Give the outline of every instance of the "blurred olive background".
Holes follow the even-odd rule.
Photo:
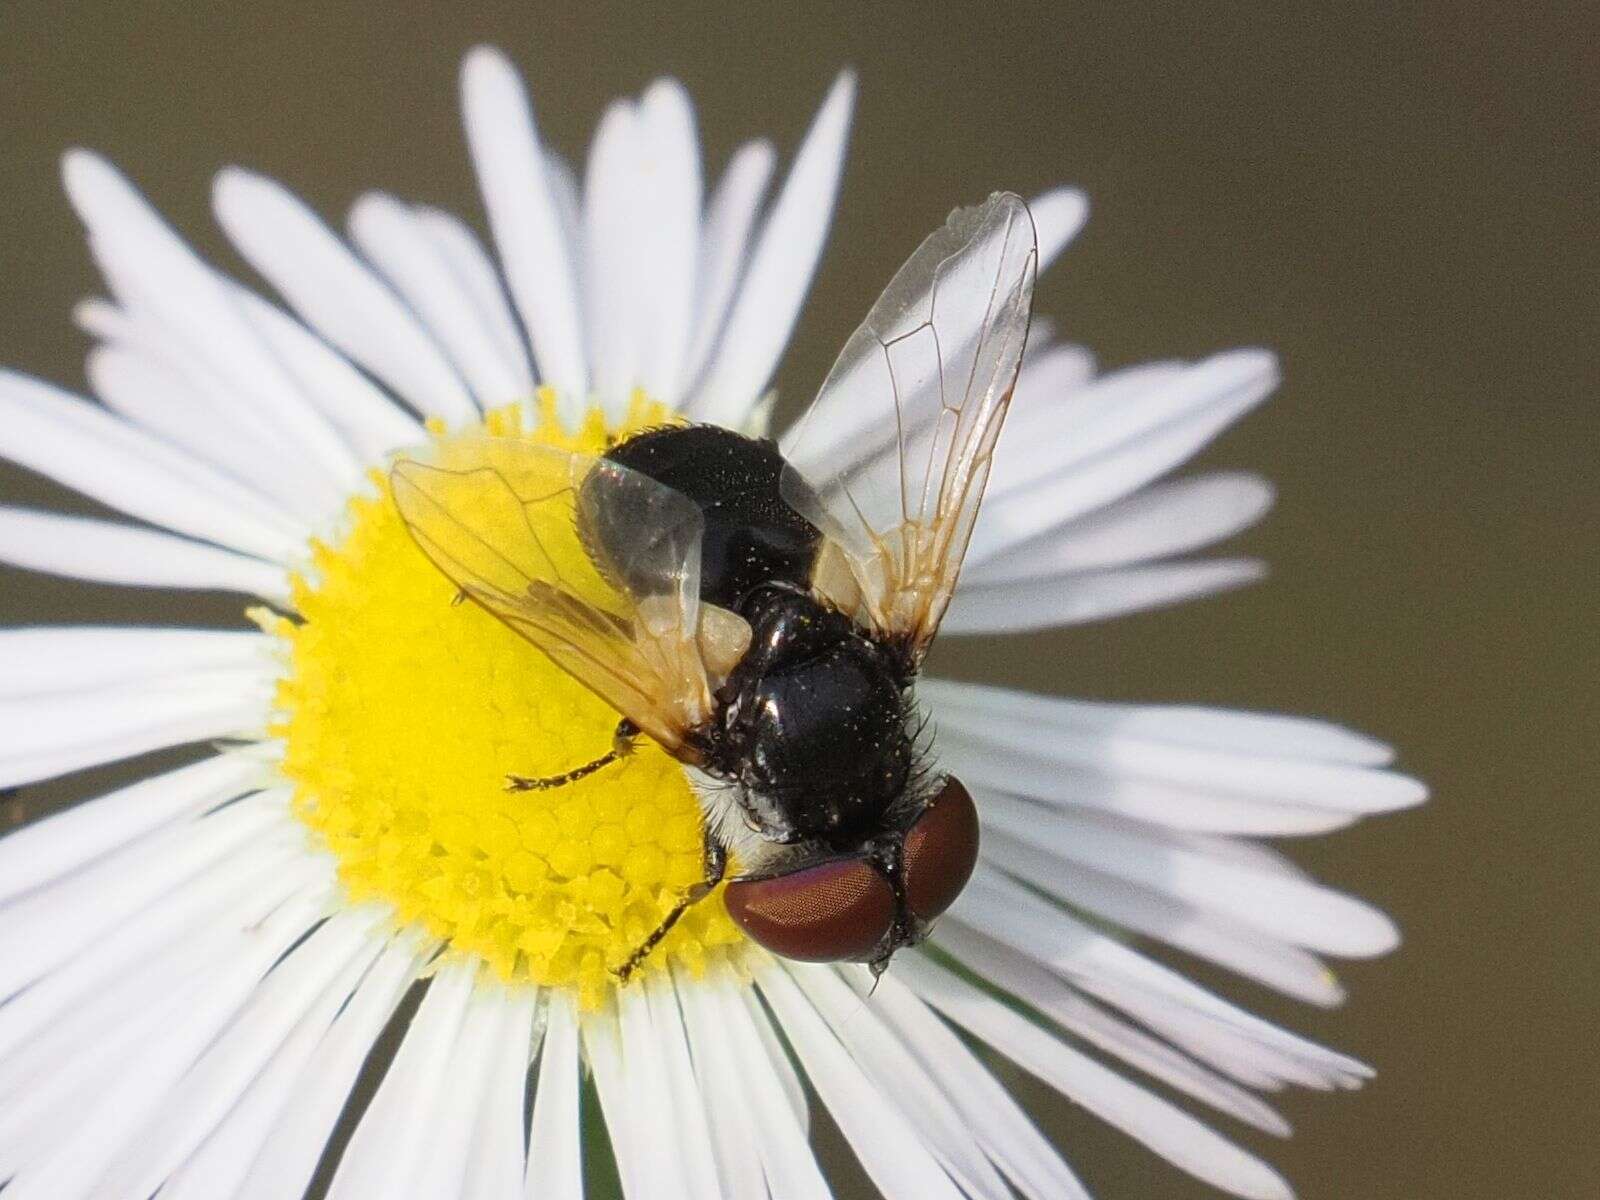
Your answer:
[[[1030,193],[1064,180],[1086,187],[1095,205],[1088,232],[1041,284],[1037,307],[1113,365],[1256,342],[1281,352],[1287,380],[1278,398],[1205,454],[1206,464],[1261,469],[1281,486],[1276,514],[1235,545],[1272,563],[1271,581],[1240,595],[1049,636],[941,646],[945,670],[1085,696],[1206,702],[1323,715],[1388,737],[1435,790],[1429,807],[1292,848],[1310,869],[1394,911],[1408,939],[1395,957],[1342,970],[1353,997],[1340,1012],[1307,1011],[1231,982],[1230,993],[1376,1064],[1379,1078],[1362,1094],[1282,1098],[1298,1134],[1286,1144],[1230,1130],[1283,1167],[1306,1198],[1594,1197],[1600,1170],[1600,897],[1595,604],[1600,506],[1596,216],[1600,33],[1594,5],[1366,4],[1317,13],[1228,5],[686,6],[658,13],[602,4],[85,4],[5,2],[0,17],[0,361],[81,389],[84,340],[68,323],[71,304],[100,287],[57,181],[60,150],[85,143],[113,156],[202,250],[237,268],[208,215],[210,174],[233,161],[282,177],[336,223],[363,188],[384,187],[482,219],[457,123],[456,64],[474,41],[498,42],[526,69],[549,142],[578,160],[607,98],[672,72],[694,92],[713,170],[742,138],[765,132],[791,151],[835,70],[854,63],[862,77],[854,139],[831,245],[778,382],[791,408],[815,388],[834,353],[900,260],[952,207],[1003,186]],[[239,622],[237,602],[94,589],[0,569],[0,622]],[[1016,1072],[1006,1074],[1104,1200],[1211,1195]],[[27,791],[9,813],[14,821],[120,776],[116,770]],[[84,508],[42,480],[0,467],[5,499]]]

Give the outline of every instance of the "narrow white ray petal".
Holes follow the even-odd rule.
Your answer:
[[[333,979],[294,1024],[291,1031],[205,1142],[173,1173],[161,1190],[162,1200],[213,1200],[217,1197],[235,1197],[242,1189],[252,1163],[290,1100],[296,1083],[336,1016],[357,989],[389,939],[375,930],[364,948]]]
[[[624,1054],[618,1018],[612,1011],[585,1014],[581,1023],[584,1057],[592,1073],[625,1200],[652,1200],[658,1194],[668,1200],[681,1200],[685,1195],[682,1177],[668,1165],[661,1179],[652,1173],[660,1164],[653,1162],[649,1142],[654,1113],[638,1113],[630,1088],[632,1083],[624,1066]]]
[[[1156,1032],[1195,1053],[1193,1044],[1181,1036],[1177,1024],[1203,1022],[1219,1043],[1229,1045],[1234,1058],[1266,1069],[1289,1081],[1324,1087],[1367,1074],[1364,1065],[1246,1012],[1119,941],[1084,924],[1062,908],[1044,900],[1022,886],[986,870],[975,875],[949,915],[1059,973],[1079,987],[1140,1020]],[[1205,1058],[1240,1078],[1223,1059]]]
[[[903,979],[931,1004],[1014,1062],[1185,1171],[1232,1194],[1252,1200],[1292,1200],[1292,1190],[1275,1171],[1185,1113],[1055,1039],[1048,1032],[921,955],[913,952],[897,967]]]
[[[199,822],[163,830],[124,853],[112,855],[0,907],[0,996],[9,994],[75,955],[81,948],[145,904],[176,887],[213,862],[284,827],[289,820],[285,795],[265,793],[240,800]]]
[[[1151,561],[1197,550],[1230,537],[1257,522],[1271,507],[1275,493],[1268,481],[1249,474],[1215,473],[1158,484],[980,561],[969,558],[964,567],[963,584],[993,585]]]
[[[561,220],[548,179],[530,101],[516,70],[500,51],[480,46],[469,52],[463,63],[461,82],[465,128],[486,209],[513,300],[527,330],[540,380],[553,386],[571,406],[581,405],[589,392],[573,252],[563,238]]]
[[[261,508],[260,498],[240,484],[164,442],[125,423],[101,409],[42,382],[0,370],[0,455],[128,514],[172,530],[279,563],[291,562],[301,553],[305,533],[286,518],[275,518]]]
[[[220,869],[208,870],[115,927],[110,935],[87,948],[104,960],[90,963],[76,957],[9,1001],[2,1010],[7,1053],[0,1065],[0,1096],[7,1103],[74,1069],[74,1062],[105,1057],[107,1039],[120,1030],[131,1012],[143,1013],[177,996],[235,949],[241,932],[250,930],[295,895],[326,885],[328,874],[285,853],[280,839],[274,844],[235,851],[227,860],[236,878],[253,886],[233,886]],[[139,952],[129,952],[115,937],[125,932]],[[202,912],[198,906],[207,900],[212,906]]]
[[[99,1188],[110,1195],[149,1196],[194,1153],[234,1107],[309,1012],[340,976],[369,964],[380,948],[370,932],[386,914],[378,908],[341,911],[322,925],[260,979],[236,1018],[184,1074],[171,1100],[109,1166]]]
[[[1009,460],[1008,450],[1011,445],[1031,442],[1034,424],[1045,427],[1045,420],[1055,409],[1073,405],[1073,393],[1086,386],[1094,376],[1095,358],[1084,346],[1051,341],[1036,316],[1031,326],[1028,343],[1002,440],[998,442],[992,479],[999,478]]]
[[[619,100],[609,105],[597,128],[589,152],[585,172],[582,245],[584,319],[592,387],[612,419],[621,414],[637,377],[643,326],[639,292],[641,211],[649,202],[640,192],[637,167],[642,151],[637,107],[630,101]]]
[[[1398,944],[1398,933],[1392,921],[1370,905],[1351,896],[1311,882],[1217,860],[1201,852],[1179,849],[1063,811],[1044,811],[1037,806],[1012,803],[985,810],[985,822],[1023,846],[1035,846],[1050,856],[1046,862],[1029,864],[1041,878],[1069,871],[1074,863],[1174,899],[1203,913],[1217,913],[1245,927],[1308,949],[1346,957],[1366,957],[1388,952]]]
[[[1014,814],[1007,813],[1008,824],[990,821],[991,806],[985,806],[985,859],[996,868],[1028,882],[1060,900],[1136,932],[1184,950],[1306,1002],[1330,1008],[1345,998],[1335,976],[1314,956],[1280,938],[1206,909],[1074,862],[1032,840],[1005,833]]]
[[[578,1035],[578,1023],[570,997],[562,991],[551,993],[546,1010],[546,1025],[539,1060],[536,1093],[530,1118],[525,1186],[526,1200],[581,1200],[584,1192],[581,1150]]]
[[[1193,788],[1365,813],[1388,811],[1421,803],[1427,790],[1413,779],[1390,772],[1366,769],[1361,759],[1376,760],[1380,746],[1321,723],[1214,710],[1090,704],[1004,689],[932,680],[921,681],[918,694],[931,698],[945,724],[982,731],[983,740],[1001,754],[1022,755],[1048,741],[1050,761],[1060,765],[1141,777]],[[1036,736],[1041,723],[1050,731],[1047,739]]]
[[[153,530],[99,520],[0,506],[0,560],[23,568],[88,581],[130,586],[237,592],[280,601],[288,596],[288,579],[282,567],[262,559]]]
[[[307,931],[327,897],[325,889],[293,899],[256,928],[235,939],[233,952],[187,995],[182,1019],[166,1021],[156,1035],[144,1041],[123,1069],[99,1089],[74,1122],[70,1134],[45,1156],[25,1168],[8,1184],[8,1195],[28,1200],[72,1200],[87,1194],[113,1159],[141,1129],[197,1057],[235,1015],[273,962]]]
[[[351,363],[282,309],[241,287],[235,293],[241,312],[309,398],[348,439],[360,463],[375,464],[394,448],[419,444],[427,439],[424,429],[415,419]]]
[[[785,962],[783,966],[806,994],[816,1010],[888,1103],[894,1105],[966,1194],[1002,1200],[1011,1200],[1011,1193],[943,1088],[892,1033],[867,995],[871,985],[870,977],[858,991],[849,986],[836,968]]]
[[[479,980],[468,1002],[458,1034],[448,1053],[448,1067],[427,1099],[427,1110],[416,1132],[428,1140],[427,1154],[420,1158],[412,1175],[383,1195],[428,1200],[438,1197],[460,1197],[463,1193],[476,1127],[488,1094],[507,1005],[503,987]]]
[[[1034,222],[1038,246],[1038,273],[1043,275],[1081,230],[1088,217],[1089,207],[1088,197],[1078,189],[1070,187],[1057,187],[1034,198],[1028,205]]]
[[[1010,755],[961,725],[941,720],[938,726],[939,755],[946,767],[970,786],[1032,800],[1057,808],[1092,812],[1174,830],[1276,837],[1327,833],[1358,821],[1359,814],[1211,792],[1201,789],[1072,766],[1051,760],[1046,753],[1027,756]]]
[[[99,764],[116,761],[157,749],[220,738],[260,736],[271,697],[271,675],[259,669],[206,672],[136,684],[111,686],[96,690],[0,701],[0,786],[33,782]]]
[[[713,1195],[732,1197],[761,1197],[765,1191],[763,1167],[757,1146],[760,1135],[742,1077],[742,1071],[763,1070],[765,1063],[745,1063],[742,1068],[733,1059],[729,1037],[716,1018],[718,1004],[707,982],[675,972],[677,1002],[682,1009],[693,1070],[715,1156],[719,1187]]]
[[[663,1064],[668,1090],[672,1098],[668,1111],[676,1129],[672,1139],[675,1152],[683,1156],[685,1173],[692,1197],[719,1195],[719,1174],[707,1110],[718,1098],[705,1092],[692,1064],[684,1016],[680,1008],[680,999],[669,975],[659,972],[646,981],[645,990],[652,1030]]]
[[[531,986],[519,986],[505,990],[499,1014],[499,1025],[495,1031],[490,1074],[484,1086],[460,1200],[520,1200],[523,1191],[525,1164],[524,1131],[525,1094],[532,1051],[537,993]]]
[[[328,1193],[330,1200],[364,1200],[368,1197],[410,1195],[410,1183],[432,1152],[431,1132],[427,1124],[435,1095],[448,1085],[452,1051],[460,1033],[477,971],[475,964],[453,962],[437,972],[389,1069],[357,1127],[338,1166]]]
[[[240,756],[217,756],[139,781],[44,818],[0,838],[0,902],[4,902],[62,876],[167,825],[251,790],[263,781],[262,765]]]
[[[228,168],[219,173],[214,183],[214,209],[219,222],[241,253],[278,291],[302,319],[421,412],[454,423],[474,420],[478,411],[463,383],[427,332],[393,294],[303,202],[278,183],[239,168]]]
[[[899,1110],[888,1102],[785,971],[772,963],[758,969],[757,976],[762,990],[805,1067],[807,1075],[845,1135],[862,1166],[888,1200],[907,1200],[940,1197],[958,1200],[961,1193]]]
[[[652,1180],[651,1194],[680,1194],[685,1197],[705,1195],[704,1186],[715,1187],[715,1169],[710,1154],[709,1134],[702,1120],[694,1130],[699,1144],[688,1143],[685,1139],[692,1129],[684,1114],[677,1112],[668,1058],[670,1035],[656,1024],[649,1000],[640,988],[620,989],[617,1002],[622,1048],[622,1062],[632,1129],[629,1139],[637,1146],[642,1169],[639,1178]]]
[[[126,344],[96,345],[88,355],[87,372],[93,391],[109,409],[176,445],[199,460],[213,464],[257,493],[287,520],[311,526],[336,508],[340,495],[339,481],[303,459],[301,451],[262,423],[234,419],[219,407],[213,396],[228,389],[222,381],[205,391],[175,370]]]
[[[267,424],[274,432],[301,448],[336,480],[349,480],[357,468],[344,445],[245,320],[226,281],[196,256],[127,182],[104,159],[76,149],[63,158],[63,175],[69,198],[89,229],[91,245],[115,290],[132,292],[121,296],[127,306],[136,306],[161,327],[169,360],[186,366],[205,363],[207,377],[222,381],[211,396],[213,403]]]
[[[498,270],[475,233],[458,217],[441,209],[422,207],[414,210],[416,216],[450,266],[457,279],[472,297],[477,319],[493,338],[510,370],[529,396],[535,390],[535,378],[524,333],[513,312]]]
[[[582,195],[578,177],[571,164],[559,153],[546,149],[543,156],[545,177],[558,218],[561,236],[576,270],[583,261],[583,208]],[[580,300],[586,287],[580,271],[579,277],[574,280]]]
[[[1008,1092],[966,1046],[893,972],[881,977],[873,1002],[881,1006],[889,1023],[930,1074],[941,1083],[990,1156],[1029,1200],[1089,1200],[1088,1193]]]
[[[234,1200],[275,1200],[304,1194],[365,1060],[426,956],[412,940],[402,937],[390,942],[318,1045],[273,1128],[255,1158]]]
[[[1004,583],[960,587],[940,627],[947,633],[966,634],[1014,633],[1095,621],[1170,605],[1256,582],[1265,575],[1265,566],[1254,559],[1215,559],[1062,574]]]
[[[749,1104],[751,1119],[757,1127],[756,1148],[762,1162],[772,1200],[830,1200],[832,1196],[791,1102],[771,1065],[778,1061],[761,1029],[771,1023],[764,1010],[753,1011],[745,1002],[750,987],[725,965],[712,969],[705,983],[702,1044],[716,1037],[726,1057],[721,1066],[741,1080],[740,1093]]]
[[[273,672],[274,639],[254,632],[148,627],[76,626],[40,626],[0,630],[0,660],[6,663],[6,676],[0,680],[0,697],[27,696],[50,692],[70,691],[224,668],[264,669]]]
[[[762,1042],[767,1060],[793,1112],[795,1123],[802,1132],[809,1133],[810,1125],[809,1105],[803,1083],[789,1053],[780,1040],[777,1032],[757,997],[751,989],[745,987],[738,990],[738,998],[749,1014],[752,1025]]]
[[[642,317],[639,382],[649,394],[671,403],[680,397],[696,295],[702,197],[701,159],[692,103],[683,85],[675,79],[659,79],[646,88],[638,107],[642,176],[636,188],[650,199],[649,220],[641,225],[640,310]]]
[[[771,175],[776,155],[770,143],[760,140],[744,143],[734,154],[712,194],[706,212],[699,250],[693,328],[679,395],[667,399],[677,402],[695,395],[694,387],[719,341],[729,307],[746,262],[750,235]]]
[[[1072,989],[1068,984],[1023,956],[953,921],[935,934],[936,946],[991,985],[1002,987],[1085,1042],[1132,1065],[1152,1077],[1264,1131],[1286,1137],[1290,1131],[1286,1122],[1259,1098],[1205,1068],[1178,1051],[1113,1016]]]
[[[698,420],[738,427],[765,389],[792,330],[812,278],[830,224],[842,170],[855,91],[855,74],[846,70],[833,84],[798,153],[787,179],[760,232],[718,348],[691,414]]]
[[[28,1064],[17,1060],[49,1050],[43,1044],[57,1036],[67,1046],[75,1036],[82,1042],[81,1030],[105,1023],[93,1011],[93,1005],[114,1003],[108,997],[167,950],[180,944],[186,951],[207,932],[270,902],[273,889],[287,886],[283,881],[285,860],[298,850],[281,837],[229,856],[187,880],[181,886],[129,915],[73,957],[0,1005],[0,1082],[27,1078]],[[81,1035],[75,1035],[63,1027],[78,1021]],[[157,984],[170,990],[171,979],[157,979]],[[289,878],[309,878],[304,872]]]
[[[508,360],[489,326],[481,319],[468,285],[455,274],[449,261],[413,211],[392,196],[371,192],[358,199],[347,220],[351,239],[366,258],[375,265],[428,328],[484,408],[496,407],[527,396],[532,387],[522,364]]]

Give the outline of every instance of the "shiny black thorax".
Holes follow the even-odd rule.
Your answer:
[[[810,575],[821,541],[818,530],[781,498],[779,482],[786,464],[775,444],[708,425],[649,430],[614,447],[606,457],[667,485],[695,502],[704,515],[700,593],[702,600],[737,612],[751,624],[751,647],[717,694],[717,712],[698,736],[705,770],[741,785],[748,816],[764,837],[777,841],[819,840],[843,849],[882,829],[887,808],[904,795],[914,762],[907,693],[913,670],[900,649],[870,637],[849,618],[820,604],[810,593]],[[588,532],[604,542],[604,528]]]

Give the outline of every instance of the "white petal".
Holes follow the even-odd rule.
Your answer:
[[[578,1032],[577,1020],[570,998],[563,992],[552,993],[547,1010],[547,1023],[540,1055],[536,1094],[530,1120],[526,1184],[526,1200],[583,1200],[583,1173],[581,1155]]]
[[[980,561],[969,558],[963,569],[962,584],[992,585],[1138,563],[1196,550],[1229,537],[1256,523],[1272,505],[1275,490],[1264,480],[1253,475],[1216,473],[1157,484]]]
[[[381,272],[427,326],[471,388],[481,406],[491,408],[527,397],[533,389],[526,362],[508,358],[493,332],[479,314],[468,284],[456,275],[451,264],[414,211],[391,196],[371,192],[357,201],[349,216],[351,240]]]
[[[1315,884],[1214,859],[1202,853],[1180,849],[1104,826],[1087,817],[1015,803],[986,809],[985,820],[1015,840],[1042,849],[1056,860],[1058,871],[1078,864],[1177,900],[1202,912],[1217,913],[1270,936],[1323,953],[1365,957],[1389,952],[1399,943],[1394,923],[1371,906],[1355,898]]]
[[[681,1200],[686,1196],[683,1179],[670,1163],[659,1163],[652,1153],[652,1135],[656,1125],[658,1109],[644,1106],[645,1101],[663,1102],[664,1096],[635,1097],[629,1073],[624,1065],[624,1054],[618,1019],[613,1012],[605,1011],[583,1016],[582,1025],[584,1056],[591,1068],[625,1200],[654,1200],[658,1195],[666,1200]],[[662,1169],[660,1178],[653,1172]]]
[[[279,307],[241,288],[235,293],[242,312],[264,342],[282,362],[308,397],[349,440],[361,462],[373,464],[395,448],[420,444],[428,438],[422,425],[341,355]]]
[[[76,149],[63,158],[63,177],[70,199],[89,229],[91,246],[126,306],[139,309],[133,324],[158,328],[163,358],[188,372],[203,365],[202,377],[217,384],[200,389],[218,406],[230,409],[242,419],[262,422],[286,442],[298,446],[336,481],[349,481],[357,467],[344,446],[241,316],[231,286],[194,254],[114,168],[96,156]]]
[[[463,64],[461,86],[466,131],[482,194],[512,297],[529,335],[540,380],[554,386],[569,406],[581,406],[589,391],[572,250],[563,239],[561,218],[548,179],[529,98],[513,66],[499,51],[480,46],[469,52]]]
[[[769,963],[756,971],[760,985],[811,1080],[869,1176],[889,1200],[908,1200],[937,1197],[959,1200],[960,1193],[911,1126],[881,1094],[783,969]]]
[[[435,976],[381,1084],[353,1134],[328,1190],[329,1200],[365,1200],[369,1197],[410,1195],[410,1183],[432,1152],[429,1120],[435,1095],[449,1084],[452,1051],[460,1034],[478,967],[471,963],[453,963],[442,968]]]
[[[689,1048],[715,1154],[720,1186],[717,1195],[732,1197],[760,1196],[765,1188],[763,1167],[758,1145],[760,1134],[743,1081],[743,1071],[763,1069],[765,1064],[736,1064],[732,1053],[730,1037],[717,1020],[718,1004],[707,983],[679,975],[677,981],[678,1000],[687,1026]]]
[[[785,969],[800,986],[823,1019],[876,1086],[885,1103],[896,1107],[966,1194],[1009,1200],[1012,1195],[944,1090],[887,1027],[868,994],[872,983],[854,991],[835,968],[784,962]]]
[[[29,698],[0,700],[0,786],[32,782],[167,747],[221,738],[260,736],[269,709],[272,687],[270,672],[255,668],[246,670],[210,671],[149,682]]]
[[[8,900],[74,870],[157,829],[238,796],[257,785],[263,773],[261,765],[241,756],[219,756],[148,778],[57,813],[15,831],[0,840],[0,902]]]
[[[88,357],[87,372],[94,391],[107,407],[208,463],[214,464],[257,493],[288,521],[311,526],[336,509],[341,493],[338,480],[304,460],[302,452],[259,423],[232,419],[227,412],[217,412],[216,395],[229,389],[220,379],[205,391],[165,364],[124,343],[93,347]]]
[[[1170,605],[1255,582],[1265,575],[1264,565],[1253,559],[1190,560],[1101,571],[1073,572],[1012,582],[959,587],[941,627],[947,634],[1014,633],[1095,621]]]
[[[214,207],[217,218],[241,254],[281,293],[293,309],[312,327],[370,371],[418,411],[454,423],[474,420],[479,411],[452,367],[411,313],[305,204],[278,183],[238,168],[228,168],[218,174],[214,187]]]
[[[146,1196],[152,1193],[194,1153],[225,1117],[323,994],[353,966],[365,967],[375,957],[380,945],[369,934],[385,913],[379,908],[342,911],[319,928],[260,980],[236,1019],[188,1070],[174,1096],[110,1167],[100,1186],[110,1194]]]
[[[830,224],[842,170],[855,89],[855,74],[846,71],[836,80],[811,127],[758,238],[715,358],[689,412],[697,420],[738,427],[763,392],[785,347],[811,281]]]
[[[252,1164],[292,1098],[296,1083],[337,1015],[361,985],[375,957],[383,950],[387,939],[374,936],[365,952],[356,956],[296,1022],[294,1028],[217,1128],[168,1180],[161,1193],[163,1200],[205,1200],[236,1196],[244,1189]]]
[[[975,733],[996,753],[1023,757],[1031,746],[1058,765],[1155,780],[1180,786],[1361,813],[1389,811],[1421,803],[1427,789],[1407,776],[1355,766],[1387,757],[1387,749],[1361,736],[1315,722],[1215,710],[1084,703],[999,688],[988,688],[929,679],[920,683],[920,694],[931,699],[946,725]],[[1034,732],[1042,722],[1050,736],[1041,739]]]
[[[288,579],[281,566],[261,559],[152,530],[92,519],[0,506],[0,560],[29,569],[77,579],[131,586],[231,591],[280,601],[288,596]]]
[[[457,278],[471,295],[477,320],[494,339],[515,378],[526,385],[526,393],[531,395],[536,385],[533,368],[524,333],[513,312],[498,270],[474,232],[458,217],[439,209],[424,207],[414,211]]]
[[[625,411],[628,397],[637,378],[644,323],[639,297],[641,227],[648,198],[640,194],[638,171],[642,138],[636,105],[621,99],[609,105],[596,130],[586,165],[582,234],[585,326],[593,389],[613,421]]]
[[[635,186],[650,199],[649,220],[642,223],[639,309],[642,317],[639,382],[649,394],[671,403],[681,396],[697,286],[702,188],[700,155],[692,103],[681,82],[661,78],[644,91],[638,110],[642,176]]]
[[[254,669],[267,676],[277,671],[273,659],[275,639],[253,632],[155,627],[71,626],[44,626],[0,629],[0,660],[6,663],[6,675],[0,682],[0,699],[86,689],[227,668]]]
[[[493,1064],[483,1094],[472,1145],[468,1156],[461,1200],[521,1200],[525,1169],[524,1112],[537,994],[531,987],[521,986],[509,990],[502,1000],[499,1027],[494,1031]]]
[[[683,392],[692,395],[693,382],[699,379],[719,340],[733,295],[746,263],[750,234],[774,166],[775,154],[770,143],[760,140],[746,143],[736,151],[710,198],[702,234],[696,276],[698,282],[691,342],[683,379]]]
[[[707,1110],[708,1105],[718,1102],[719,1097],[704,1092],[691,1063],[687,1031],[678,996],[669,976],[659,972],[646,981],[645,990],[654,1040],[662,1060],[668,1090],[672,1099],[666,1114],[676,1129],[671,1138],[675,1152],[682,1157],[691,1197],[719,1195],[719,1179]]]
[[[489,1084],[496,1065],[507,1002],[504,988],[480,981],[473,991],[455,1041],[448,1054],[448,1068],[427,1101],[428,1109],[418,1131],[425,1129],[429,1150],[417,1163],[414,1173],[394,1190],[383,1193],[397,1198],[409,1196],[417,1200],[462,1196],[479,1117],[489,1097]]]
[[[145,1040],[124,1067],[96,1091],[74,1121],[69,1135],[35,1162],[29,1164],[8,1184],[8,1195],[37,1200],[72,1200],[86,1196],[116,1154],[124,1148],[167,1097],[182,1075],[239,1010],[274,961],[304,935],[326,897],[326,892],[300,897],[283,906],[258,927],[236,938],[231,954],[183,997],[182,1020],[174,1013],[151,1038]]]
[[[235,1200],[275,1200],[304,1194],[365,1061],[425,957],[409,939],[399,938],[390,943],[320,1043],[272,1131],[252,1165]]]
[[[185,453],[121,421],[101,409],[39,381],[0,370],[0,455],[124,512],[172,530],[285,564],[301,553],[304,533],[285,518],[273,518],[253,492]]]
[[[8,995],[60,964],[143,905],[165,894],[211,863],[289,824],[285,796],[265,794],[236,802],[197,823],[167,829],[120,854],[114,854],[0,907],[0,996]]]
[[[1088,216],[1089,204],[1087,196],[1076,188],[1058,187],[1029,201],[1029,208],[1034,222],[1038,245],[1038,273],[1043,275],[1081,230]]]
[[[1237,1196],[1260,1200],[1291,1200],[1292,1193],[1285,1181],[1272,1169],[1184,1113],[1050,1036],[1045,1030],[915,952],[896,964],[904,980],[934,1006],[1033,1074],[1182,1169]]]
[[[1287,1137],[1290,1128],[1283,1118],[1256,1096],[1204,1068],[1185,1055],[1105,1011],[1039,965],[964,926],[953,923],[938,929],[937,946],[987,983],[1002,988],[1092,1046],[1125,1061],[1154,1078],[1266,1132]]]
[[[968,1048],[893,972],[881,977],[873,1002],[881,1005],[890,1024],[929,1073],[941,1083],[991,1157],[1030,1200],[1088,1200],[1090,1196],[1009,1093]]]

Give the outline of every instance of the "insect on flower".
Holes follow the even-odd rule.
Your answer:
[[[686,911],[725,880],[727,911],[755,941],[786,958],[866,961],[880,974],[898,948],[918,942],[964,888],[978,857],[978,814],[964,785],[934,767],[913,695],[914,681],[953,593],[1024,353],[1038,253],[1032,217],[1018,196],[998,192],[981,205],[958,210],[908,259],[842,352],[787,449],[708,424],[647,428],[594,457],[515,439],[485,437],[454,448],[448,462],[401,458],[392,469],[392,494],[418,546],[463,591],[616,709],[621,719],[610,751],[556,777],[508,777],[511,790],[541,791],[576,781],[627,755],[634,737],[648,735],[684,765],[704,812],[704,880],[688,890],[616,972],[625,980]],[[823,453],[843,428],[871,453],[844,472]],[[570,546],[537,531],[573,530]]]

